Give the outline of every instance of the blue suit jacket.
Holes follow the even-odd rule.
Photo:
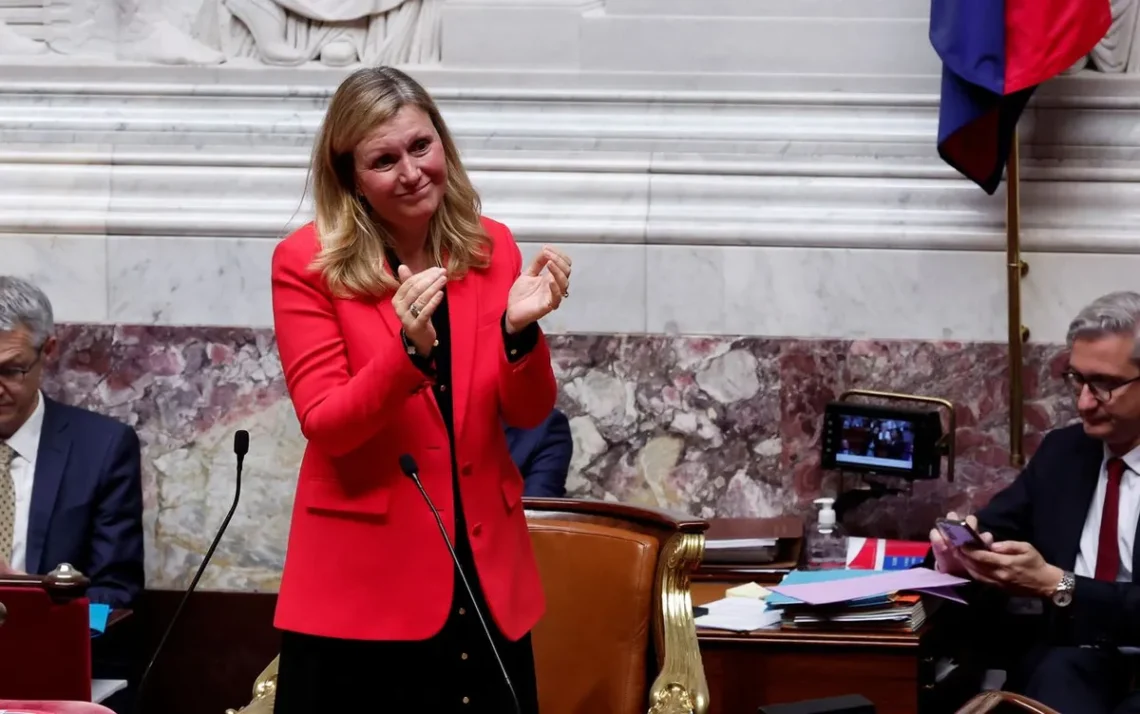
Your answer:
[[[567,475],[573,452],[573,445],[568,418],[556,408],[539,426],[529,430],[507,427],[506,434],[512,457],[524,478],[524,496],[539,497],[565,497]]]
[[[45,574],[61,563],[68,562],[90,579],[89,600],[117,607],[130,607],[144,587],[144,557],[140,455],[140,443],[133,429],[113,419],[45,398],[44,422],[36,462],[27,535],[26,570],[32,574]]]

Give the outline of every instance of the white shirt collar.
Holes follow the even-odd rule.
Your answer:
[[[28,461],[34,461],[39,448],[45,412],[45,397],[42,392],[37,395],[37,404],[32,413],[19,429],[7,440],[7,444],[21,457]]]
[[[1128,468],[1132,473],[1140,475],[1140,446],[1138,446],[1120,457],[1125,463]],[[1104,446],[1104,463],[1116,456],[1109,450],[1107,445]]]

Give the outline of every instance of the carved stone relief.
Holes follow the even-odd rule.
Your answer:
[[[1064,73],[1070,75],[1086,71],[1108,74],[1140,73],[1140,24],[1137,19],[1140,14],[1140,0],[1111,0],[1111,22],[1109,30],[1089,55],[1083,57]]]
[[[0,55],[54,55],[110,58],[127,61],[179,65],[212,65],[230,61],[294,67],[314,60],[335,67],[357,64],[436,64],[441,57],[440,34],[443,0],[203,0],[189,33],[167,19],[161,0],[42,0],[46,16],[66,19],[43,27],[44,42],[32,39],[7,26],[0,16]]]
[[[221,63],[226,58],[221,53],[205,45],[170,22],[163,13],[162,0],[41,0],[45,20],[41,28],[44,41],[31,41],[0,22],[0,55],[35,55],[109,59],[137,62],[182,65],[204,65]]]
[[[294,66],[317,60],[332,67],[356,64],[433,64],[440,60],[440,28],[443,0],[206,0],[196,24],[196,35],[229,58],[255,59],[271,66]]]
[[[11,29],[4,21],[0,19],[0,55],[40,55],[48,53],[48,46],[43,42],[26,37]]]
[[[1093,69],[1106,74],[1133,73],[1140,73],[1140,25],[1137,20],[1140,13],[1140,0],[1112,0],[1111,5],[1112,22],[1107,34],[1079,67]]]

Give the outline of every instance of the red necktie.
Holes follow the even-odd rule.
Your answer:
[[[1107,463],[1107,485],[1100,527],[1096,564],[1095,579],[1104,581],[1115,582],[1119,571],[1120,561],[1118,542],[1118,522],[1121,480],[1126,467],[1122,459],[1114,458]]]

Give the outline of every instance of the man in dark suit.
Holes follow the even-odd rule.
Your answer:
[[[555,408],[548,417],[537,427],[530,429],[506,428],[506,435],[513,460],[524,477],[524,496],[564,498],[566,491],[566,482],[573,451],[573,442],[567,417]]]
[[[1024,471],[968,522],[980,532],[987,548],[954,548],[936,530],[931,533],[933,555],[940,570],[966,576],[1010,594],[1038,598],[1047,612],[1049,626],[1029,654],[1010,674],[1010,686],[1064,713],[1084,714],[1140,712],[1140,695],[1130,693],[1130,661],[1120,648],[1140,646],[1140,586],[1133,581],[1140,568],[1140,549],[1135,548],[1140,498],[1140,293],[1124,292],[1106,295],[1083,309],[1068,328],[1069,362],[1064,377],[1075,393],[1081,423],[1048,433]]]
[[[89,600],[115,607],[130,607],[144,587],[140,444],[133,429],[115,420],[47,399],[40,391],[45,363],[57,351],[52,307],[44,293],[30,283],[13,277],[0,276],[0,572],[45,574],[61,563],[69,563],[90,579]]]

